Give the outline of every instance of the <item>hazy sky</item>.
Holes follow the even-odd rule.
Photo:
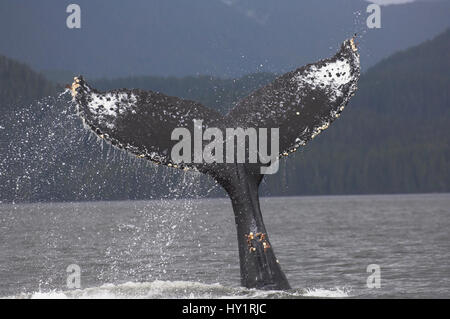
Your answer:
[[[84,74],[90,77],[118,77],[140,75],[182,76],[196,74],[203,74],[227,77],[235,77],[254,72],[286,72],[296,67],[334,54],[341,41],[354,33],[361,34],[361,58],[364,69],[397,51],[420,43],[435,36],[450,26],[448,16],[450,0],[417,0],[410,4],[391,4],[409,0],[370,0],[385,3],[382,12],[382,28],[369,30],[366,23],[368,0],[285,0],[281,1],[263,0],[198,0],[194,1],[178,0],[165,1],[157,0],[136,0],[129,2],[118,0],[99,1],[85,0],[74,1],[82,7],[82,27],[78,30],[68,28],[66,24],[66,9],[68,1],[54,0],[27,1],[10,0],[0,0],[0,54],[25,62],[37,70],[62,71],[72,74]]]

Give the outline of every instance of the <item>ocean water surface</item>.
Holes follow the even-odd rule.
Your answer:
[[[235,226],[231,205],[228,199],[170,200],[27,204],[0,204],[0,297],[5,298],[304,298],[315,297],[348,298],[450,298],[450,194],[415,195],[335,196],[262,198],[261,203],[266,225],[276,254],[293,288],[285,292],[249,290],[240,287],[239,265]],[[74,264],[80,267],[81,289],[68,289],[67,284],[67,267]],[[367,267],[374,264],[380,267],[380,288],[369,288]]]

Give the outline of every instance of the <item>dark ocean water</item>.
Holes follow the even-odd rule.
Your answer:
[[[0,204],[0,297],[27,298],[67,297],[72,298],[207,298],[240,297],[296,298],[309,297],[370,298],[384,297],[389,298],[450,298],[450,193],[424,195],[348,196],[270,198],[262,199],[262,210],[275,252],[294,290],[287,292],[264,292],[240,288],[238,254],[233,215],[228,199],[30,204],[20,205]],[[67,266],[77,264],[81,270],[81,289],[74,290],[67,288]],[[380,288],[367,288],[367,266],[376,263],[380,268]]]

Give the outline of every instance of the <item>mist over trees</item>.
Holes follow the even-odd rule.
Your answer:
[[[36,99],[56,93],[55,86],[45,79],[43,75],[35,72],[26,65],[1,55],[0,56],[0,105],[2,105],[2,113],[6,111],[12,111],[16,105],[26,104]]]

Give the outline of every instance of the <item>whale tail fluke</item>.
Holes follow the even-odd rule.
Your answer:
[[[202,132],[211,127],[223,133],[229,128],[279,129],[278,153],[271,161],[278,161],[279,157],[286,156],[295,151],[316,136],[338,118],[356,90],[360,74],[359,56],[353,38],[344,42],[335,56],[303,67],[278,77],[274,82],[254,92],[237,103],[231,111],[225,116],[196,102],[168,96],[158,92],[122,89],[105,92],[100,92],[89,86],[81,76],[74,79],[74,83],[69,87],[80,116],[91,130],[108,142],[135,155],[166,166],[183,169],[196,169],[213,177],[229,194],[233,205],[238,237],[242,284],[249,288],[272,289],[289,289],[289,284],[275,256],[264,225],[259,204],[258,189],[263,176],[260,169],[268,163],[213,162],[179,161],[172,158],[171,151],[177,142],[173,135],[175,129],[182,129],[193,137],[192,144],[188,148],[193,155],[196,151],[195,141],[198,130],[195,125],[200,125]]]

